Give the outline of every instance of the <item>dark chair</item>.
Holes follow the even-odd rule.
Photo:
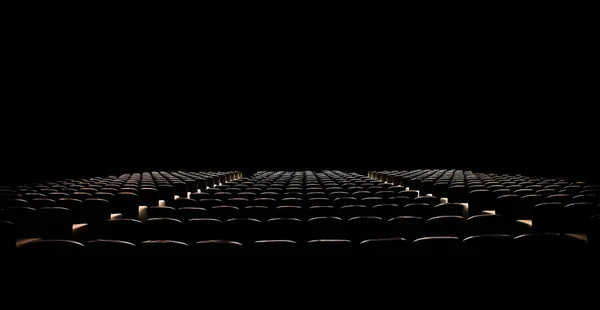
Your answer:
[[[302,221],[296,218],[271,218],[266,223],[265,232],[265,236],[267,239],[278,240],[289,240],[300,241],[304,240],[303,227]]]
[[[143,233],[143,225],[140,221],[132,219],[110,219],[103,223],[101,230],[99,239],[120,240],[127,241],[136,244],[141,240]]]
[[[440,199],[434,196],[421,196],[413,199],[413,203],[426,203],[433,207],[439,204],[440,204]]]
[[[45,207],[55,207],[56,205],[56,201],[52,199],[46,198],[36,198],[29,201],[29,206],[33,208],[38,209]]]
[[[466,238],[462,241],[463,253],[467,255],[476,256],[484,256],[494,258],[501,256],[507,256],[511,254],[511,247],[513,238],[509,235],[503,234],[484,234],[480,235],[474,235]]]
[[[189,198],[197,201],[199,201],[203,199],[211,199],[212,197],[209,193],[203,192],[199,193],[191,193]]]
[[[587,194],[585,195],[577,195],[573,197],[572,196],[571,202],[575,203],[580,202],[581,202],[599,203],[600,199],[595,195]]]
[[[146,221],[144,225],[144,233],[143,240],[175,240],[180,241],[185,240],[185,232],[183,223],[180,220],[172,218],[151,218]]]
[[[382,197],[366,197],[361,199],[360,199],[358,203],[349,203],[352,204],[356,204],[365,205],[370,208],[374,207],[375,205],[387,203],[386,202]]]
[[[147,240],[139,244],[138,250],[141,255],[158,256],[178,256],[187,255],[190,251],[188,244],[179,241],[171,240]]]
[[[196,207],[199,207],[204,208],[208,210],[216,206],[223,205],[223,201],[219,199],[200,199],[197,204]]]
[[[46,208],[40,208],[37,213],[39,221],[38,222],[38,231],[37,235],[46,239],[72,239],[72,222],[69,210],[65,208],[51,207]]]
[[[393,204],[389,203],[391,204],[380,204],[373,206],[372,211],[373,215],[378,216],[386,220],[399,216],[402,216],[404,211],[404,205]],[[362,214],[365,215],[370,215],[368,214]],[[354,216],[358,216],[360,215],[356,215]]]
[[[299,206],[280,206],[275,209],[275,213],[276,217],[283,218],[294,218],[303,219],[305,216],[303,208]]]
[[[21,255],[41,258],[49,256],[66,256],[70,257],[82,255],[85,253],[85,246],[78,242],[70,240],[50,239],[37,239],[21,244],[17,249],[19,254]]]
[[[371,213],[373,213],[372,209],[364,205],[345,205],[347,206],[342,206],[337,212],[337,216],[341,217],[343,220],[347,220],[354,217],[363,216],[367,216],[374,215]]]
[[[178,218],[178,210],[175,209],[171,207],[148,207],[146,211],[147,213],[147,217],[148,219],[155,218]]]
[[[240,209],[236,207],[232,206],[220,205],[222,206],[217,206],[213,207],[209,210],[211,217],[214,218],[218,219],[224,222],[225,221],[232,218],[236,218],[240,216]]]
[[[340,208],[343,206],[351,205],[355,205],[360,204],[358,199],[354,197],[339,197],[341,198],[337,198],[333,199],[333,204],[336,208]]]
[[[419,194],[418,192],[413,190],[408,190],[410,191],[402,191],[397,193],[398,196],[402,196],[411,198],[412,199],[416,198],[420,195]]]
[[[21,238],[36,237],[36,226],[38,218],[37,212],[34,208],[26,207],[7,207],[1,214],[3,220],[13,223],[15,228],[16,237]]]
[[[308,208],[307,213],[307,218],[322,217],[336,216],[338,213],[336,208],[332,206],[312,206]]]
[[[314,240],[309,240],[306,245],[306,254],[313,256],[345,256],[352,255],[353,251],[352,247],[352,243],[350,240],[340,239],[318,239]]]
[[[5,255],[13,252],[15,248],[17,235],[17,229],[13,223],[8,221],[0,220],[0,259]]]
[[[589,218],[593,216],[597,206],[592,203],[588,202],[578,202],[569,204],[564,207],[562,216],[563,224],[562,231],[566,233],[585,233],[587,229],[587,225]]]
[[[562,232],[563,228],[563,213],[564,205],[559,202],[545,202],[535,206],[532,219],[532,227],[535,232]]]
[[[468,197],[469,209],[469,214],[472,215],[480,214],[485,210],[493,210],[494,206],[494,197],[492,193],[488,190],[474,190],[469,193]]]
[[[251,243],[257,240],[260,240],[264,238],[264,231],[263,224],[259,220],[250,218],[233,218],[225,221],[225,227],[227,235],[227,240],[231,240],[240,242],[243,244]]]
[[[104,199],[96,198],[85,199],[79,211],[78,215],[81,222],[86,223],[100,223],[105,221],[111,218],[111,205],[109,201]]]
[[[220,240],[225,238],[225,226],[223,222],[219,220],[211,218],[198,218],[189,220],[186,224],[188,241],[193,242],[208,240]]]
[[[158,189],[154,188],[146,187],[142,187],[139,194],[140,198],[140,205],[149,207],[154,206],[158,206],[159,204],[159,200],[160,194]]]
[[[70,195],[70,196],[75,199],[83,200],[93,198],[94,196],[93,194],[86,192],[75,192]]]
[[[318,217],[316,218],[312,218],[307,221],[307,232],[308,238],[313,239],[338,239],[344,237],[343,226],[343,220],[338,217]]]
[[[568,256],[577,256],[585,253],[586,247],[586,242],[571,236],[555,233],[535,233],[533,234],[527,234],[518,236],[513,239],[513,247],[516,252],[523,254],[547,257],[546,255],[561,255],[561,257]]]
[[[250,205],[250,201],[249,199],[236,197],[237,198],[232,198],[227,201],[227,204],[237,207],[241,209],[246,207]]]
[[[516,233],[516,222],[501,215],[487,214],[481,214],[469,217],[466,222],[466,231],[467,235],[471,236],[475,235],[494,234],[501,234],[512,235]]]
[[[403,213],[407,216],[411,216],[420,217],[424,219],[430,218],[429,217],[433,214],[433,210],[434,208],[430,205],[426,203],[412,203],[404,206],[404,210]]]
[[[413,240],[421,237],[425,235],[425,222],[422,218],[418,217],[410,216],[402,216],[393,218],[388,221],[388,235],[391,237],[400,237],[404,238],[408,240]]]
[[[449,236],[439,236],[435,237],[426,237],[417,239],[413,241],[413,246],[416,254],[422,256],[440,257],[449,256],[459,255],[461,247],[461,239],[457,237]]]
[[[253,255],[262,256],[285,256],[296,255],[299,253],[298,249],[298,245],[295,241],[289,240],[257,240],[252,245],[252,249]]]
[[[183,222],[186,223],[188,220],[196,218],[205,218],[209,217],[209,213],[206,209],[197,207],[183,207],[181,208],[176,210],[176,216],[163,216],[166,217],[177,218]]]
[[[442,216],[446,215],[455,216],[464,216],[465,211],[465,207],[463,204],[459,203],[442,203],[444,204],[439,204],[434,207],[433,210],[433,215],[436,216]]]
[[[532,219],[533,215],[534,206],[543,202],[545,198],[541,195],[537,194],[527,195],[521,197],[520,200],[518,209],[516,211],[516,218],[521,219]]]
[[[555,194],[547,197],[546,196],[545,202],[557,202],[563,204],[567,204],[571,202],[571,196],[566,194]]]
[[[388,238],[368,239],[360,242],[359,249],[359,254],[369,256],[406,256],[411,254],[411,242],[407,241],[406,239],[397,237],[398,238]]]
[[[123,217],[127,218],[136,219],[139,217],[139,197],[137,194],[129,192],[121,192],[116,195],[115,200],[112,205],[116,208],[116,212],[121,213]]]
[[[429,236],[453,236],[461,238],[465,233],[466,229],[465,228],[466,225],[465,220],[462,216],[439,216],[433,217],[427,220],[426,225],[426,231]]]
[[[87,254],[93,256],[128,256],[136,254],[136,248],[135,244],[129,242],[118,240],[113,240],[95,239],[87,242],[85,246]]]
[[[178,198],[173,201],[169,206],[174,208],[177,209],[189,207],[189,208],[200,207],[198,202],[195,200],[187,198]]]
[[[160,200],[164,200],[166,205],[169,206],[174,200],[175,190],[173,186],[169,184],[161,184],[159,185],[158,186],[159,196]]]
[[[358,242],[368,239],[385,238],[387,233],[385,223],[382,218],[373,216],[357,216],[349,219],[347,223],[347,231],[346,235],[350,237],[351,240]]]
[[[201,256],[240,256],[244,254],[244,248],[241,243],[235,241],[225,240],[207,240],[196,242],[192,248],[194,255]]]

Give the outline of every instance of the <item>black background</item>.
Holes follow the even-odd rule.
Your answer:
[[[432,30],[414,26],[398,31],[343,27],[281,29],[272,25],[254,33],[245,27],[204,31],[188,37],[179,32],[149,31],[107,33],[65,25],[64,31],[39,27],[14,34],[15,43],[9,45],[10,60],[2,116],[1,183],[18,183],[36,180],[94,176],[149,170],[242,170],[248,173],[263,169],[294,170],[340,169],[361,172],[374,169],[457,168],[488,172],[519,173],[598,180],[597,117],[593,103],[599,102],[589,75],[593,71],[591,42],[582,31],[570,32],[560,24],[509,29],[504,20],[492,27],[473,24],[452,32],[450,24]]]

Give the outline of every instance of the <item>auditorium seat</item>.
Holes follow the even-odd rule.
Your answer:
[[[341,239],[316,239],[314,240],[309,240],[306,245],[306,254],[313,256],[348,256],[353,254],[353,248],[351,240]]]
[[[242,244],[238,242],[227,240],[207,240],[196,242],[192,248],[194,255],[201,256],[240,256],[244,254],[244,248]]]
[[[185,240],[185,232],[183,223],[179,220],[174,218],[149,218],[144,224],[144,231],[143,240],[175,240],[180,241]]]
[[[426,237],[417,239],[413,241],[413,246],[415,253],[420,256],[428,256],[435,257],[439,255],[448,256],[460,255],[461,245],[461,239],[457,237],[451,236],[435,236],[433,237]]]
[[[189,254],[190,248],[186,243],[180,241],[170,240],[147,240],[140,243],[138,250],[141,255],[148,256],[181,256]]]
[[[299,254],[299,246],[296,241],[288,240],[257,240],[252,245],[252,254],[256,256],[291,256]]]
[[[411,254],[411,242],[410,242],[403,238],[395,237],[397,238],[384,238],[370,239],[364,240],[360,242],[359,249],[359,254],[367,256],[407,256]]]
[[[52,239],[35,239],[20,245],[17,249],[17,253],[22,256],[41,258],[51,256],[71,257],[85,254],[85,246],[78,242],[70,240]]]
[[[94,256],[130,256],[136,254],[136,247],[134,243],[118,240],[110,240],[97,239],[89,241],[85,244],[87,255]]]

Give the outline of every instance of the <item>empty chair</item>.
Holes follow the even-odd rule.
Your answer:
[[[252,204],[258,206],[265,206],[271,208],[275,208],[277,204],[277,200],[273,198],[264,198],[260,197],[262,198],[257,198],[252,201]]]
[[[263,231],[263,225],[259,220],[250,218],[233,218],[225,221],[225,227],[227,234],[227,240],[231,240],[241,242],[242,244],[251,243],[257,240],[263,239],[264,232]]]
[[[587,229],[587,224],[590,217],[593,216],[597,206],[592,203],[586,202],[579,202],[577,203],[572,203],[565,206],[563,210],[563,224],[562,231],[568,233],[585,233]]]
[[[368,197],[371,197],[371,193],[368,191],[360,190],[358,191],[352,192],[351,196],[356,198],[360,200],[361,199]]]
[[[356,204],[365,205],[370,208],[374,207],[375,205],[387,203],[386,202],[382,197],[365,197],[360,200],[359,203],[351,203],[348,205]]]
[[[232,206],[228,206],[223,205],[219,206],[216,206],[211,208],[209,212],[210,212],[211,217],[216,218],[222,221],[225,221],[231,218],[235,218],[240,216],[240,212],[239,208]]]
[[[188,241],[193,242],[208,240],[220,240],[225,238],[225,226],[223,222],[217,219],[209,218],[198,218],[189,220],[186,224]]]
[[[544,202],[544,196],[537,194],[531,195],[525,195],[520,198],[519,206],[515,212],[518,219],[532,219],[534,206],[543,202]]]
[[[244,254],[244,249],[241,243],[235,241],[225,240],[207,240],[196,242],[192,248],[194,255],[203,256],[239,256]]]
[[[464,202],[468,201],[469,197],[469,192],[468,188],[462,185],[451,185],[448,190],[448,201],[451,202]]]
[[[56,201],[52,199],[46,198],[34,198],[29,201],[29,206],[33,208],[38,209],[45,207],[55,207],[56,205]]]
[[[191,193],[190,195],[190,199],[197,200],[195,201],[199,201],[202,199],[211,199],[212,197],[209,193],[203,192],[199,193]]]
[[[359,254],[363,255],[372,256],[384,255],[385,256],[403,256],[410,255],[411,244],[412,243],[403,238],[398,237],[394,238],[384,238],[370,239],[364,240],[360,242],[359,249]]]
[[[343,226],[343,222],[341,218],[337,217],[318,217],[316,218],[312,218],[307,221],[307,233],[310,239],[339,239],[344,237]]]
[[[85,246],[78,242],[70,240],[52,239],[35,239],[22,244],[18,248],[18,254],[23,255],[36,257],[59,256],[65,256],[72,257],[77,255],[81,255],[85,253]]]
[[[308,207],[317,206],[325,206],[332,205],[332,201],[330,199],[326,198],[311,198],[307,200],[307,205]]]
[[[600,213],[589,218],[587,224],[586,222],[587,236],[590,244],[596,252],[600,250]]]
[[[40,208],[37,213],[39,220],[37,226],[38,231],[37,235],[42,238],[51,239],[72,239],[72,222],[69,209],[64,208],[50,207],[48,208]]]
[[[162,256],[174,256],[187,255],[190,250],[188,244],[180,241],[170,240],[147,240],[139,244],[138,250],[141,255]]]
[[[17,232],[15,225],[11,222],[2,220],[0,220],[0,260],[2,256],[13,252],[16,244]]]
[[[536,205],[534,209],[532,221],[532,227],[535,232],[562,232],[563,227],[562,220],[564,205],[558,202],[547,202]]]
[[[27,200],[21,199],[6,199],[8,200],[4,200],[3,205],[5,207],[27,207],[29,206],[29,202]]]
[[[236,197],[237,198],[232,198],[227,201],[227,204],[240,208],[240,209],[245,208],[245,207],[250,205],[250,201],[249,199]]]
[[[544,255],[552,254],[564,256],[574,256],[583,254],[586,248],[586,242],[572,236],[555,233],[534,233],[532,234],[526,234],[518,236],[513,239],[513,249],[519,253],[531,255]]]
[[[111,202],[115,200],[116,194],[107,192],[100,192],[96,193],[95,197],[101,199],[107,200],[107,201]],[[112,212],[112,209],[111,210]]]
[[[402,206],[395,204],[380,204],[373,206],[372,211],[373,215],[380,217],[383,219],[388,220],[395,217],[404,215],[403,214],[403,206]],[[364,215],[370,215],[368,214],[361,214]],[[353,215],[356,216],[362,216],[360,215]]]
[[[184,226],[180,220],[172,218],[151,218],[146,221],[144,225],[144,233],[143,240],[185,240],[184,235],[185,235]]]
[[[570,203],[571,197],[570,195],[564,194],[556,194],[545,197],[547,198],[543,201],[548,202],[556,202],[564,204]]]
[[[413,199],[413,203],[426,203],[433,207],[439,204],[440,204],[440,199],[434,196],[421,196]]]
[[[99,239],[120,240],[126,241],[137,244],[141,240],[143,233],[143,225],[140,221],[132,219],[110,219],[103,223],[101,230]]]
[[[345,205],[347,206],[342,206],[337,213],[342,219],[347,220],[354,217],[363,216],[368,216],[372,215],[372,210],[366,206],[364,205]]]
[[[214,194],[213,193],[213,197],[217,199],[219,199],[223,201],[226,201],[234,197],[233,193],[229,192],[218,192]]]
[[[136,255],[136,247],[133,243],[125,241],[117,240],[112,240],[96,239],[87,242],[85,246],[87,254],[93,256],[113,256]]]
[[[426,237],[417,239],[413,241],[413,247],[417,255],[428,256],[451,256],[460,254],[460,249],[461,241],[458,237],[450,236],[436,236],[434,237]]]
[[[314,256],[345,256],[352,255],[352,243],[350,240],[342,239],[319,239],[315,240],[309,240],[306,245],[306,254]]]
[[[534,193],[541,195],[545,197],[547,197],[551,195],[553,195],[557,193],[557,191],[553,189],[541,189],[539,190],[538,190]]]
[[[171,207],[148,207],[146,211],[148,220],[149,219],[154,218],[178,218],[178,210],[175,209]]]
[[[426,223],[426,230],[428,235],[433,236],[451,236],[462,237],[465,233],[465,219],[461,216],[455,216],[447,215],[445,216],[438,216],[430,218]]]
[[[240,214],[242,218],[253,218],[258,220],[262,222],[267,221],[270,217],[274,217],[276,212],[274,211],[276,210],[270,210],[268,207],[264,206],[248,206],[242,209]]]
[[[75,192],[70,195],[73,198],[77,199],[82,200],[82,201],[86,199],[93,198],[94,196],[93,194],[86,192]]]
[[[333,204],[336,208],[340,208],[343,206],[350,205],[354,205],[359,204],[359,200],[357,198],[353,197],[339,197],[341,198],[337,198],[333,199]]]
[[[298,206],[278,206],[275,211],[276,217],[285,218],[296,218],[303,219],[304,217],[304,211],[302,207]]]
[[[383,190],[385,191],[378,191],[374,193],[374,196],[379,197],[381,197],[385,199],[388,199],[392,197],[397,196],[397,194],[393,191],[387,190]]]
[[[501,215],[491,214],[481,214],[469,217],[466,222],[466,231],[467,235],[471,236],[475,235],[494,234],[501,234],[512,235],[516,233],[516,222]]]
[[[176,216],[163,216],[166,217],[177,218],[181,220],[184,224],[188,220],[195,218],[207,218],[209,214],[209,213],[206,209],[202,208],[194,207],[183,207],[181,208],[176,210]]]
[[[433,214],[433,210],[434,208],[430,205],[426,203],[411,203],[404,206],[404,210],[403,211],[405,215],[410,216],[420,217],[424,219],[430,218],[429,217]]]
[[[386,235],[386,228],[385,223],[382,218],[373,216],[357,216],[359,217],[354,217],[348,220],[347,227],[347,236],[349,236],[351,240],[359,242],[363,240],[369,239],[384,238]]]
[[[35,237],[36,233],[37,214],[37,210],[33,208],[27,207],[7,207],[1,214],[3,220],[10,222],[14,225],[16,236],[18,238]]]
[[[60,192],[55,192],[47,194],[47,198],[57,201],[58,199],[65,198],[70,198],[70,195],[66,193]]]
[[[213,207],[218,206],[223,204],[223,201],[219,199],[203,199],[199,200],[197,205],[195,206],[198,207],[204,208],[208,210],[212,208]]]
[[[496,200],[496,205],[495,207],[496,213],[513,219],[517,219],[518,214],[518,210],[520,206],[520,196],[512,194],[508,195],[499,196]]]
[[[104,199],[96,198],[91,198],[85,200],[81,206],[78,213],[78,217],[80,222],[87,223],[100,223],[110,219],[111,215],[111,205],[109,201]]]
[[[158,184],[159,197],[160,199],[165,201],[166,205],[170,205],[173,201],[174,200],[175,190],[173,186],[169,184],[160,184],[159,186]]]
[[[307,212],[307,218],[319,217],[323,217],[334,216],[338,214],[336,208],[332,206],[310,206]]]
[[[170,206],[176,209],[178,209],[186,207],[191,207],[191,208],[195,207],[199,207],[199,205],[197,201],[192,199],[186,198],[178,198],[173,201]]]
[[[586,194],[584,195],[577,195],[573,197],[572,196],[571,202],[575,203],[580,202],[585,202],[596,203],[600,202],[600,200],[597,195]]]
[[[402,191],[397,193],[398,196],[403,196],[408,197],[412,199],[417,198],[419,195],[420,194],[416,191],[410,190],[408,191]]]
[[[469,193],[468,197],[469,209],[469,215],[481,214],[483,210],[493,210],[494,206],[494,197],[492,193],[488,190],[474,190]]]
[[[299,241],[303,240],[303,225],[302,221],[296,218],[271,218],[266,223],[265,232],[265,236],[267,239],[278,240],[290,240]]]
[[[484,234],[480,235],[473,235],[462,240],[463,253],[468,255],[496,257],[502,255],[509,255],[511,248],[513,237],[506,234]]]
[[[425,235],[425,222],[422,218],[418,217],[410,216],[400,216],[390,219],[388,222],[388,235],[391,237],[401,237],[411,241],[415,239],[419,238]]]
[[[115,211],[122,214],[123,217],[134,219],[137,219],[139,214],[139,197],[137,194],[129,192],[121,192],[116,195],[114,203],[112,204],[115,208]]]
[[[146,187],[142,187],[139,193],[140,201],[140,205],[149,207],[152,206],[158,206],[159,204],[159,196],[160,198],[159,190],[155,188]]]
[[[252,245],[252,250],[254,255],[263,256],[285,256],[294,255],[298,254],[298,246],[297,242],[290,240],[257,240]]]
[[[395,204],[399,206],[399,207],[403,207],[408,204],[412,202],[412,199],[408,197],[404,196],[396,196],[394,197],[390,197],[385,203],[391,204]]]
[[[465,211],[465,207],[463,204],[459,203],[442,203],[444,204],[439,204],[434,207],[433,210],[433,215],[436,216],[448,215],[457,216],[463,216]]]

